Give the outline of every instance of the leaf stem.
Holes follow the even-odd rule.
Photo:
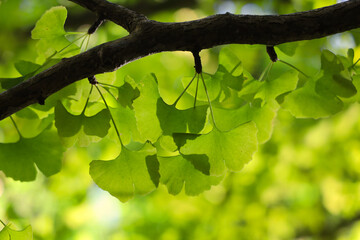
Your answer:
[[[101,85],[102,85],[103,88],[105,86],[115,88],[117,89],[120,88],[114,85],[100,82],[97,82]]]
[[[108,111],[112,122],[120,143],[122,147],[125,147],[121,139],[119,131],[117,127],[114,119],[112,115],[109,107],[102,93],[97,85],[95,85],[95,86],[101,97]]]
[[[191,84],[195,78],[197,74],[196,72],[195,74],[189,83],[179,96],[176,100],[172,105],[176,106],[176,105],[182,96],[186,91]]]
[[[299,69],[293,65],[280,59],[278,59],[278,61],[283,63],[291,67],[303,75],[307,78],[309,78],[309,76]]]
[[[10,116],[10,118],[16,130],[19,135],[20,138],[24,138],[23,137],[17,125],[12,116]]]
[[[5,228],[6,226],[6,225],[0,218],[0,222]]]
[[[265,81],[267,77],[269,72],[272,68],[273,62],[270,62],[264,70],[260,76],[259,80],[261,83],[264,79]]]
[[[199,78],[199,74],[197,74],[197,80],[196,89],[194,103],[194,109],[196,107],[196,103],[198,90]]]
[[[119,100],[110,92],[110,90],[105,87],[104,87],[102,83],[99,83],[100,86],[105,90],[117,101]]]
[[[234,67],[231,71],[230,74],[232,75],[235,71],[241,64],[243,62],[239,61]]]
[[[88,35],[87,40],[87,41],[85,48],[85,52],[88,48],[88,47],[91,35]]]
[[[357,65],[356,64],[360,61],[360,58],[350,67],[353,68]]]
[[[89,102],[90,96],[92,92],[93,88],[93,86],[92,84],[87,98],[86,103],[85,102],[84,108],[81,114],[85,114],[84,113]]]
[[[210,111],[213,123],[215,128],[217,128],[219,131],[219,129],[216,124],[213,111],[209,95],[207,89],[205,82],[205,81],[202,74],[201,73],[201,78],[203,83],[205,92],[207,96],[208,104],[209,102]]]

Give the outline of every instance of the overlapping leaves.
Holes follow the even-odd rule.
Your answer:
[[[276,77],[266,74],[264,78],[256,79],[244,69],[240,60],[229,47],[224,47],[220,53],[218,70],[213,74],[204,74],[204,85],[199,82],[186,87],[194,78],[184,77],[178,85],[186,89],[187,100],[194,100],[194,107],[177,109],[177,102],[168,105],[168,99],[163,99],[159,91],[155,75],[148,75],[139,81],[127,77],[118,87],[112,79],[100,78],[97,92],[87,95],[83,82],[74,84],[52,99],[47,99],[45,108],[37,105],[34,109],[17,114],[23,118],[37,118],[37,110],[43,111],[42,126],[39,135],[29,138],[21,137],[16,143],[0,143],[0,169],[8,176],[18,180],[26,181],[33,180],[36,175],[36,165],[47,177],[59,171],[61,164],[62,146],[54,131],[45,128],[54,117],[58,135],[68,148],[76,143],[81,146],[87,146],[92,142],[107,138],[119,142],[119,155],[111,160],[93,160],[90,165],[90,174],[97,185],[122,201],[127,201],[136,194],[145,195],[157,188],[160,183],[165,184],[170,194],[178,194],[183,189],[189,195],[196,195],[219,183],[227,171],[240,171],[251,159],[259,143],[265,143],[271,136],[274,118],[280,107],[287,109],[296,117],[308,117],[315,118],[326,117],[336,113],[342,109],[344,99],[354,98],[359,101],[360,80],[353,64],[354,53],[350,51],[347,57],[338,56],[326,50],[321,54],[321,72],[316,77],[305,79],[299,83],[299,73],[294,70],[289,70]],[[14,65],[21,76],[17,78],[0,79],[2,90],[10,88],[57,62],[59,58],[73,55],[79,52],[80,48],[71,44],[65,35],[69,34],[63,29],[67,13],[64,7],[55,7],[46,12],[37,23],[32,32],[32,38],[38,40],[37,48],[39,56],[36,63],[21,61]],[[295,55],[294,45],[284,45],[279,47],[286,55]],[[50,110],[55,106],[55,118]]]
[[[31,240],[33,239],[33,235],[32,228],[33,227],[29,226],[22,230],[14,230],[11,225],[12,224],[7,224],[0,232],[0,239],[3,240]]]
[[[323,50],[321,57],[321,72],[317,77],[309,79],[307,81],[304,85],[286,96],[282,106],[290,111],[295,117],[304,118],[309,118],[307,117],[315,118],[328,117],[342,110],[343,106],[342,98],[349,98],[353,96],[357,93],[357,89],[354,84],[356,80],[353,79],[352,66],[353,68],[353,55],[350,50],[347,58],[342,56],[338,56],[327,50]]]

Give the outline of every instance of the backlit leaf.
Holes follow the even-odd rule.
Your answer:
[[[222,177],[213,176],[209,176],[209,169],[208,156],[198,154],[196,155],[182,156],[182,155],[174,157],[159,157],[161,182],[166,185],[170,194],[177,195],[185,184],[185,193],[188,195],[197,195],[201,193],[206,190],[210,189],[212,185],[216,185],[221,181]],[[197,164],[197,168],[194,166]],[[196,168],[202,169],[202,171]]]
[[[152,172],[158,170],[154,166],[154,159],[153,155],[155,155],[156,151],[150,144],[146,144],[140,151],[131,151],[123,147],[120,154],[117,158],[109,161],[95,160],[90,163],[90,174],[97,185],[119,199],[120,201],[125,202],[132,198],[136,194],[144,195],[152,191],[156,188],[156,182],[154,183],[153,179],[156,178],[156,172]],[[150,174],[148,170],[152,170]]]
[[[32,30],[31,35],[33,39],[38,39],[47,38],[49,39],[65,35],[64,25],[67,17],[67,11],[65,7],[61,6],[57,6],[47,10],[37,22],[34,29]]]
[[[63,148],[59,139],[54,131],[46,130],[36,137],[31,139],[21,138],[17,143],[4,143],[0,144],[0,169],[4,172],[7,177],[12,177],[14,180],[27,181],[35,180],[36,175],[35,163],[44,175],[50,176],[60,171]]]
[[[246,163],[250,161],[254,152],[257,150],[257,129],[254,122],[250,122],[241,125],[230,131],[222,132],[215,128],[208,134],[201,135],[193,140],[188,140],[183,147],[180,148],[180,152],[185,155],[200,154],[204,154],[209,158],[210,168],[210,175],[223,175],[226,168],[227,168],[231,171],[240,171]]]

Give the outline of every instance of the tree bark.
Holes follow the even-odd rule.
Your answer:
[[[213,15],[199,20],[176,23],[165,23],[149,20],[143,15],[105,0],[71,0],[95,13],[103,18],[112,21],[126,29],[130,34],[125,37],[95,47],[83,53],[67,59],[63,59],[61,62],[8,90],[0,93],[0,120],[5,118],[27,106],[36,103],[76,81],[101,73],[114,71],[127,63],[152,54],[167,51],[198,51],[220,45],[227,44],[260,44],[268,46],[274,46],[282,43],[319,38],[360,27],[360,0],[354,0],[315,10],[284,15],[235,15],[230,13]]]

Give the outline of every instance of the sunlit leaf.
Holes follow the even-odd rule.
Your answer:
[[[180,152],[185,155],[200,154],[204,154],[209,158],[210,168],[210,175],[223,175],[226,168],[232,171],[240,171],[244,165],[251,160],[253,154],[257,148],[257,129],[254,122],[250,122],[239,126],[231,131],[222,132],[215,128],[210,133],[202,135],[192,140],[188,140],[183,147],[180,148]]]
[[[315,83],[313,80],[309,80],[304,86],[292,92],[285,97],[282,107],[289,110],[295,117],[302,118],[318,118],[327,117],[336,113],[340,111],[343,107],[342,101],[335,96],[327,95],[329,96],[318,94],[315,89]]]
[[[153,180],[157,170],[154,166],[154,157],[156,150],[147,143],[140,151],[131,151],[125,148],[122,148],[120,155],[115,159],[108,161],[95,160],[90,163],[90,174],[97,185],[122,201],[125,202],[132,198],[136,194],[144,195],[152,191],[157,187]]]
[[[287,55],[290,56],[294,56],[294,55],[299,44],[300,43],[295,42],[291,42],[289,43],[285,43],[278,45],[276,45],[276,48],[280,49],[280,51],[281,51]]]
[[[206,190],[210,189],[212,185],[216,185],[221,181],[222,177],[209,176],[210,165],[207,156],[198,154],[199,155],[194,155],[170,157],[159,157],[160,169],[160,181],[167,186],[169,194],[177,195],[185,184],[185,193],[188,195],[197,195],[201,193]]]
[[[65,19],[66,21],[67,15],[67,11],[65,7],[61,6],[57,6],[47,10],[37,22],[34,29],[32,30],[31,35],[33,39],[36,39],[49,38],[49,39],[57,37],[62,36],[66,33],[64,29]]]
[[[317,79],[316,87],[316,91],[320,94],[332,93],[340,97],[348,98],[354,96],[357,92],[356,88],[353,84],[351,80],[346,78],[339,74],[329,75],[330,74],[326,74],[323,76],[318,80]]]
[[[270,102],[280,95],[284,93],[289,92],[295,89],[297,85],[298,79],[298,74],[295,70],[291,70],[286,72],[279,77],[275,79],[271,79],[264,82],[264,83],[259,89],[255,97],[258,97],[262,99],[266,102]]]
[[[64,150],[59,139],[54,131],[46,130],[36,137],[31,139],[21,138],[17,143],[4,143],[0,144],[0,169],[4,172],[7,177],[10,177],[16,180],[25,181],[35,180],[36,174],[35,164],[44,175],[50,176],[60,171],[61,165],[62,154]]]
[[[31,240],[33,239],[33,235],[32,228],[33,227],[29,226],[24,229],[19,231],[11,229],[9,225],[5,226],[0,232],[0,239],[3,240]]]
[[[141,80],[138,87],[140,91],[140,97],[134,100],[133,105],[135,111],[135,115],[137,123],[138,129],[141,135],[152,142],[156,142],[162,133],[159,120],[157,119],[156,110],[157,102],[159,97],[160,97],[156,83],[153,75],[148,75]]]
[[[14,64],[15,66],[15,67],[20,74],[24,76],[30,73],[32,73],[40,69],[41,65],[33,63],[28,61],[20,60]]]
[[[99,137],[97,138],[102,138],[106,136],[110,127],[110,116],[108,110],[104,109],[95,115],[90,117],[86,116],[84,112],[79,115],[74,115],[68,112],[59,101],[55,108],[55,125],[58,131],[59,136],[65,138],[74,138],[70,142],[74,143],[79,140],[79,142],[83,142],[83,144],[87,145],[87,142],[91,142],[91,139],[85,140],[80,139],[86,137],[81,134],[82,130],[85,135]]]
[[[167,105],[163,100],[159,98],[157,105],[157,114],[163,134],[170,135],[173,133],[199,133],[204,127],[207,115],[207,111],[208,107],[206,106],[197,106],[196,108],[192,108],[184,110],[179,110],[172,106]]]

